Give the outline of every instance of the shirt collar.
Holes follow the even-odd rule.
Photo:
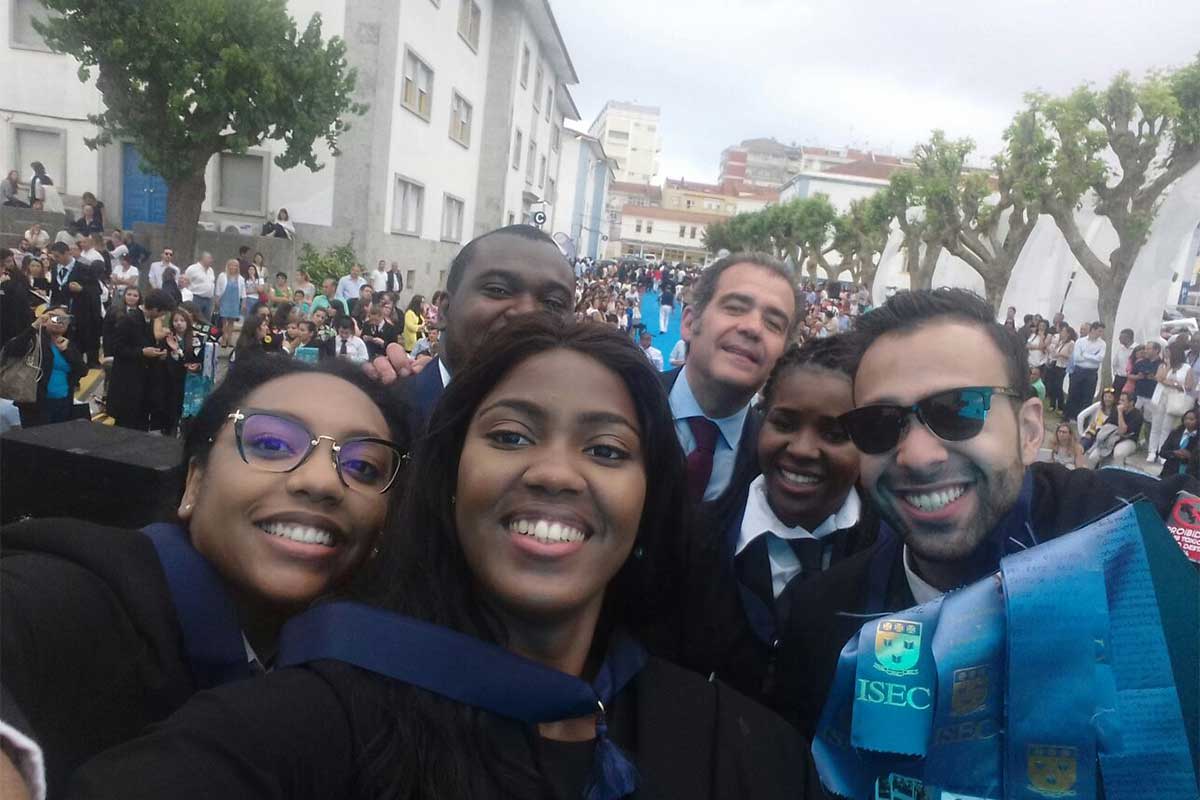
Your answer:
[[[447,387],[451,380],[451,374],[444,361],[440,357],[437,361],[443,388]]]
[[[687,366],[685,364],[676,380],[669,396],[669,403],[674,420],[682,420],[693,417],[706,417],[691,389],[688,380]],[[748,404],[727,418],[710,420],[718,427],[727,446],[731,449],[736,449],[740,440],[749,408]]]
[[[902,551],[903,565],[908,585],[915,601],[919,605],[926,603],[944,594],[944,593],[926,582],[913,571],[909,562],[909,550],[905,544]]]
[[[761,475],[750,484],[746,508],[742,520],[742,525],[734,555],[739,554],[757,538],[768,531],[783,539],[794,540],[806,538],[821,539],[835,531],[849,528],[858,523],[861,513],[861,501],[854,487],[852,487],[841,507],[822,522],[816,529],[811,532],[801,526],[789,527],[782,523],[771,508],[766,495],[765,476]]]

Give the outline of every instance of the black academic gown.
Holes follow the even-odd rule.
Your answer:
[[[809,691],[804,673],[780,668],[779,660],[783,652],[794,648],[791,631],[801,627],[791,617],[809,615],[812,592],[806,584],[822,580],[822,573],[793,577],[771,608],[752,590],[741,584],[735,565],[735,551],[747,502],[747,486],[741,493],[734,515],[725,514],[711,504],[704,504],[699,511],[689,539],[693,549],[686,562],[681,620],[675,628],[679,636],[677,661],[704,675],[713,674],[753,699],[769,707],[796,724],[802,724],[801,711]],[[872,506],[864,498],[858,523],[837,535],[830,561],[830,569],[870,547],[878,537],[879,519]],[[741,558],[761,557],[761,563],[748,565],[768,582],[771,574],[765,551],[745,552]]]
[[[375,798],[360,782],[365,752],[388,741],[391,717],[399,712],[385,679],[330,660],[305,667],[281,670],[250,683],[232,684],[198,695],[175,716],[143,737],[94,759],[79,772],[71,798],[138,798],[296,800]],[[769,800],[805,797],[808,783],[814,780],[805,743],[785,722],[718,682],[711,682],[654,657],[609,707],[609,736],[634,760],[640,778],[633,800]],[[547,762],[546,748],[535,758],[536,741],[527,727],[499,720],[487,730],[498,751],[530,771]],[[482,795],[480,800],[515,797],[502,786]],[[549,788],[546,797],[578,799],[582,791],[560,792]]]
[[[801,721],[800,731],[810,737],[816,727],[843,645],[861,629],[865,615],[903,610],[916,605],[904,571],[901,541],[883,530],[875,544],[801,586],[795,601],[809,611],[791,616],[779,657],[779,669],[793,676],[796,685],[807,688],[796,700],[795,717]],[[1200,494],[1200,482],[1180,475],[1159,481],[1150,476],[1117,469],[1069,470],[1058,464],[1036,463],[1029,467],[1033,488],[1030,523],[1039,542],[1059,537],[1119,507],[1123,499],[1145,498],[1167,519],[1181,490]],[[1012,553],[1035,544],[1026,533],[1025,542],[995,542],[998,552]],[[983,564],[981,578],[1000,567],[998,556],[993,564]],[[1193,701],[1191,715],[1193,729],[1197,714]]]
[[[1182,470],[1191,477],[1200,477],[1200,433],[1193,433],[1189,440],[1186,450],[1190,456],[1185,460],[1180,459],[1175,456],[1175,452],[1179,450],[1183,432],[1183,426],[1177,426],[1168,436],[1159,450],[1159,456],[1165,459],[1160,475],[1165,476],[1179,475]]]
[[[149,539],[137,531],[106,527],[72,519],[40,519],[0,527],[0,718],[39,743],[44,753],[50,799],[63,796],[71,772],[92,755],[138,735],[149,724],[165,718],[198,689],[181,647],[182,635],[160,561]]]
[[[145,430],[148,426],[149,407],[147,403],[147,386],[150,362],[142,353],[143,348],[156,346],[152,328],[139,308],[125,313],[113,327],[110,353],[114,357],[110,375],[106,410],[120,425]]]

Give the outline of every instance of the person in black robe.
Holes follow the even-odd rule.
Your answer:
[[[537,314],[513,321],[481,348],[480,357],[456,373],[436,409],[412,470],[418,478],[398,526],[421,534],[392,537],[361,593],[395,611],[503,648],[544,668],[589,680],[609,650],[631,640],[678,597],[673,560],[687,498],[684,463],[659,380],[639,349],[617,330]],[[327,659],[198,696],[163,725],[85,765],[72,796],[95,798],[205,797],[320,798],[578,798],[605,778],[592,772],[598,759],[612,759],[614,744],[636,768],[636,797],[737,799],[803,798],[809,776],[807,748],[784,721],[723,685],[651,657],[596,715],[532,725]],[[484,694],[505,694],[514,673],[464,658],[460,678]],[[425,651],[413,645],[401,651],[419,663]]]
[[[29,520],[0,528],[0,720],[34,742],[44,756],[45,776],[34,775],[29,751],[0,731],[4,756],[19,762],[31,785],[44,778],[51,798],[66,797],[72,772],[87,759],[141,733],[146,726],[164,719],[197,691],[232,680],[252,677],[271,665],[280,626],[316,598],[349,580],[368,558],[399,497],[399,481],[381,493],[380,484],[361,490],[349,474],[335,470],[328,449],[313,453],[291,472],[268,471],[241,458],[232,414],[249,407],[291,415],[316,432],[342,440],[365,433],[390,440],[403,452],[409,440],[404,414],[358,370],[337,362],[318,366],[283,358],[244,366],[215,389],[198,415],[184,448],[184,460],[191,465],[179,507],[179,526],[166,529],[175,550],[161,550],[155,532],[112,528],[72,519]],[[294,543],[320,528],[328,543]]]
[[[680,663],[705,675],[713,674],[792,721],[800,721],[802,704],[809,691],[800,673],[779,668],[780,653],[794,645],[785,634],[793,617],[804,618],[810,607],[796,599],[810,582],[875,542],[879,525],[878,516],[857,490],[860,454],[846,435],[837,417],[853,407],[850,373],[855,349],[846,336],[835,336],[788,349],[776,365],[761,394],[762,421],[755,441],[761,475],[740,486],[731,514],[721,503],[702,504],[693,536],[688,537],[687,576],[681,618],[662,634],[666,642],[677,636]]]
[[[14,337],[24,332],[33,322],[35,318],[31,301],[30,284],[25,274],[18,268],[7,263],[0,270],[0,326],[0,348]],[[4,261],[3,254],[8,251],[0,251],[0,262]],[[7,262],[13,259],[9,256]]]
[[[162,290],[150,290],[142,309],[128,308],[124,316],[114,326],[112,333],[112,365],[108,390],[107,412],[119,426],[140,430],[148,430],[151,407],[148,395],[152,363],[156,363],[165,358],[166,352],[156,339],[153,330],[153,320],[171,311],[176,307],[173,299]]]
[[[1183,414],[1180,425],[1170,432],[1160,449],[1159,456],[1165,460],[1160,475],[1166,477],[1183,474],[1196,478],[1200,476],[1200,431],[1198,427],[1200,416],[1194,408]]]

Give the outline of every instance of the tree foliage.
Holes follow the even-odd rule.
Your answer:
[[[296,267],[305,271],[311,281],[318,287],[327,277],[336,280],[342,276],[349,274],[352,266],[359,262],[353,247],[353,236],[347,243],[328,249],[323,253],[307,242],[302,244]]]
[[[1193,62],[1171,73],[1152,72],[1139,81],[1122,71],[1103,90],[1084,85],[1063,98],[1041,93],[1031,93],[1018,120],[1030,127],[1028,134],[1009,138],[1009,152],[1021,158],[1024,168],[1015,175],[1013,190],[1041,204],[1042,210],[1052,216],[1076,259],[1098,287],[1100,319],[1105,322],[1111,340],[1120,297],[1167,189],[1200,162],[1200,55]],[[1095,213],[1108,218],[1117,234],[1118,246],[1107,254],[1094,252],[1075,220],[1075,211],[1086,202],[1094,204]]]
[[[827,252],[832,238],[837,213],[825,195],[818,195],[812,198],[796,199],[780,205],[771,206],[756,212],[744,213],[706,226],[705,245],[713,253],[725,248],[731,252],[755,250],[769,253],[780,258],[790,258],[800,264],[816,265],[819,257]]]
[[[831,248],[840,255],[840,262],[835,266],[829,264],[822,253],[821,260],[831,278],[845,269],[849,271],[855,283],[868,286],[872,285],[884,250],[890,237],[892,218],[889,190],[885,189],[868,198],[852,201],[847,212],[838,216],[834,221],[834,233]]]
[[[100,131],[88,144],[93,148],[119,139],[134,143],[147,166],[162,176],[168,185],[168,233],[182,252],[190,252],[205,191],[204,170],[213,155],[223,152],[242,153],[269,140],[281,141],[284,149],[273,160],[283,170],[302,164],[313,171],[323,168],[312,146],[320,138],[336,156],[339,135],[349,127],[344,117],[366,110],[352,100],[356,73],[347,66],[344,42],[336,36],[323,43],[320,14],[314,15],[302,32],[288,13],[286,0],[40,0],[54,15],[34,25],[50,47],[80,60],[79,79],[87,81],[94,71],[106,110],[89,118]]]

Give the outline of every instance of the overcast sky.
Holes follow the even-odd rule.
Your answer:
[[[587,128],[607,99],[661,106],[664,139],[661,176],[715,181],[722,148],[746,138],[771,135],[781,141],[836,147],[848,145],[906,154],[934,128],[973,138],[984,156],[999,151],[1003,131],[1029,89],[1065,92],[1086,80],[1103,84],[1122,68],[1141,75],[1148,68],[1177,66],[1191,60],[1200,49],[1200,0],[890,0],[550,0],[581,81],[571,89]]]

